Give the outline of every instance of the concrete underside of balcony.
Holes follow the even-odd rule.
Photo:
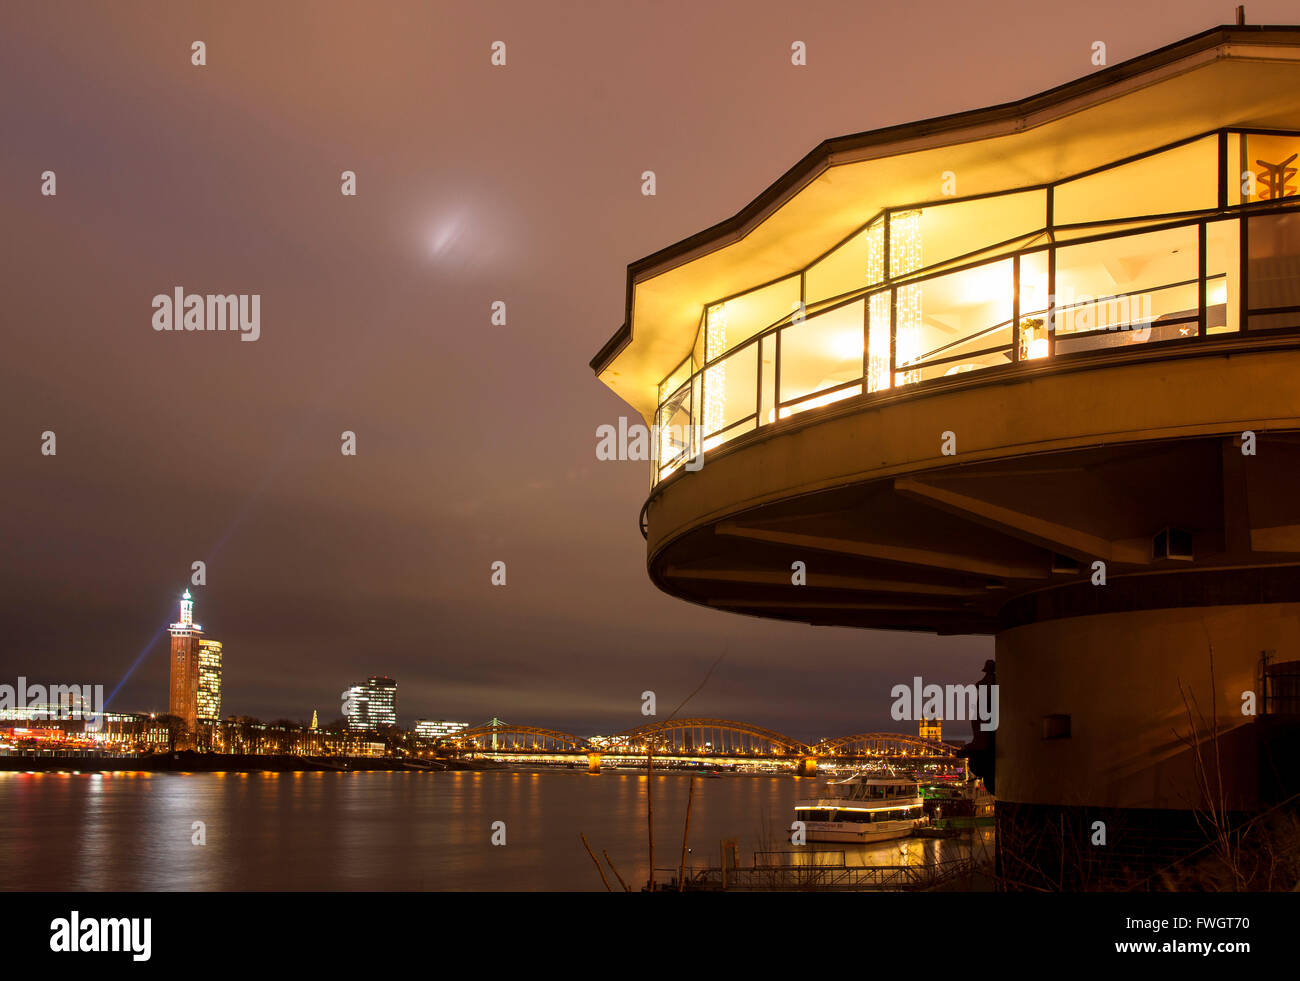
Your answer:
[[[1132,349],[961,375],[924,387],[887,392],[802,414],[744,436],[710,453],[699,472],[679,472],[657,487],[647,505],[648,567],[655,584],[674,596],[732,612],[811,623],[954,633],[994,633],[1043,620],[1146,609],[1300,601],[1300,342],[1293,336],[1221,335],[1172,348]],[[1152,538],[1168,527],[1191,533],[1191,559],[1154,557]],[[1257,434],[1254,456],[1240,450],[1244,430]],[[1106,586],[1092,585],[1095,561],[1105,562]],[[806,567],[806,585],[793,584],[795,562]],[[952,433],[956,454],[944,455],[945,433]]]

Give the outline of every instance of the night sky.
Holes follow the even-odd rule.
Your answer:
[[[993,641],[779,624],[695,607],[659,593],[649,580],[636,517],[647,492],[647,463],[597,461],[595,428],[633,413],[595,378],[586,364],[622,321],[626,264],[732,215],[823,139],[1016,99],[1089,73],[1092,41],[1105,40],[1112,64],[1233,19],[1232,3],[1002,3],[995,18],[981,4],[835,2],[425,3],[9,4],[0,38],[3,325],[0,682],[104,683],[117,711],[167,709],[167,625],[196,559],[208,563],[208,585],[195,589],[197,620],[225,646],[225,713],[328,721],[339,716],[339,691],[373,673],[399,680],[399,718],[505,719],[592,734],[640,725],[641,691],[655,690],[661,719],[698,685],[719,653],[726,656],[682,714],[744,719],[806,738],[906,727],[889,719],[889,688],[918,674],[936,683],[975,682]],[[250,344],[229,333],[162,333],[151,329],[151,298],[180,286],[194,293],[261,293],[261,339]],[[1287,21],[1287,3],[1250,3],[1250,23]],[[790,66],[792,41],[807,43],[808,67]],[[341,171],[357,172],[357,197],[340,195]],[[490,66],[492,41],[507,42],[507,67]],[[657,171],[658,196],[640,195],[643,170]],[[507,302],[508,326],[489,324],[492,301]],[[507,562],[508,586],[491,586],[490,564]],[[207,43],[207,66],[191,66],[192,41]],[[357,456],[340,454],[342,431],[357,433]],[[57,196],[40,195],[44,170],[56,171]],[[41,455],[43,431],[56,432],[57,456]]]

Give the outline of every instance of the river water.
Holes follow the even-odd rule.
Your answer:
[[[584,833],[598,857],[604,849],[629,885],[638,889],[647,879],[646,777],[636,772],[500,770],[477,772],[396,772],[212,774],[122,773],[45,774],[0,772],[0,890],[601,890],[605,888],[578,834]],[[792,851],[782,834],[791,824],[795,798],[813,795],[820,781],[788,775],[728,774],[719,779],[696,778],[687,864],[718,866],[721,838],[738,838],[740,864],[750,865],[755,851]],[[674,869],[680,861],[690,775],[677,770],[654,773],[655,866]],[[848,864],[921,864],[959,857],[971,846],[962,840],[906,839],[869,846],[811,845],[811,850],[845,850]],[[504,822],[504,844],[493,844],[495,822]],[[606,865],[605,874],[616,890],[619,885]],[[985,831],[981,848],[992,846]]]

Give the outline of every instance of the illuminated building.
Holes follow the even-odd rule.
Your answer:
[[[413,729],[414,734],[419,738],[432,739],[444,738],[470,726],[468,722],[455,722],[443,720],[417,720]]]
[[[187,588],[180,602],[180,619],[169,627],[171,639],[169,714],[180,718],[188,729],[194,729],[198,716],[199,673],[200,667],[199,643],[202,638],[202,626],[193,621],[193,601]]]
[[[199,668],[197,710],[198,718],[207,721],[218,721],[221,717],[222,685],[222,644],[216,640],[199,639]]]
[[[394,679],[382,676],[371,676],[364,684],[351,687],[342,693],[343,710],[350,729],[372,729],[382,726],[393,726],[397,725],[396,700],[397,683]]]
[[[63,749],[80,749],[107,752],[150,752],[167,748],[169,741],[169,731],[148,714],[105,712],[99,714],[97,724],[92,724],[85,719],[71,719],[43,713],[32,720],[0,713],[0,737],[5,737],[18,750],[56,744]],[[13,726],[10,720],[27,721],[27,725]]]
[[[936,741],[942,741],[942,720],[938,718],[925,718],[920,721],[919,726],[919,737],[923,739],[930,739]]]
[[[1216,797],[1236,821],[1300,791],[1277,741],[1286,727],[1274,712],[1243,714],[1251,698],[1262,706],[1292,668],[1264,662],[1260,652],[1300,650],[1300,376],[1300,27],[1220,27],[1018,102],[826,141],[735,216],[628,266],[625,322],[591,363],[600,378],[660,433],[641,519],[650,578],[664,592],[713,609],[815,624],[994,636],[1002,717],[986,752],[995,763],[999,844],[1024,841],[1013,876],[1035,888],[1122,879],[1146,863],[1192,853],[1205,839],[1195,812]],[[1095,820],[1111,829],[1105,850],[1088,844]]]
[[[367,699],[365,685],[356,685],[346,689],[341,693],[343,714],[350,728],[357,729],[363,729],[368,728],[368,718],[365,706]]]

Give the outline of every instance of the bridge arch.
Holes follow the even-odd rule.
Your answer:
[[[740,721],[706,718],[689,718],[664,720],[638,726],[610,737],[609,745],[627,751],[644,751],[652,740],[657,751],[675,751],[699,753],[765,753],[773,755],[806,755],[810,750],[805,744],[774,730]]]
[[[810,748],[817,756],[923,756],[949,758],[956,758],[957,748],[940,741],[891,732],[871,732],[844,736],[819,742]]]
[[[569,733],[542,727],[508,724],[486,725],[460,730],[450,736],[448,741],[459,746],[488,750],[507,751],[511,749],[589,751],[593,748],[588,740]]]

